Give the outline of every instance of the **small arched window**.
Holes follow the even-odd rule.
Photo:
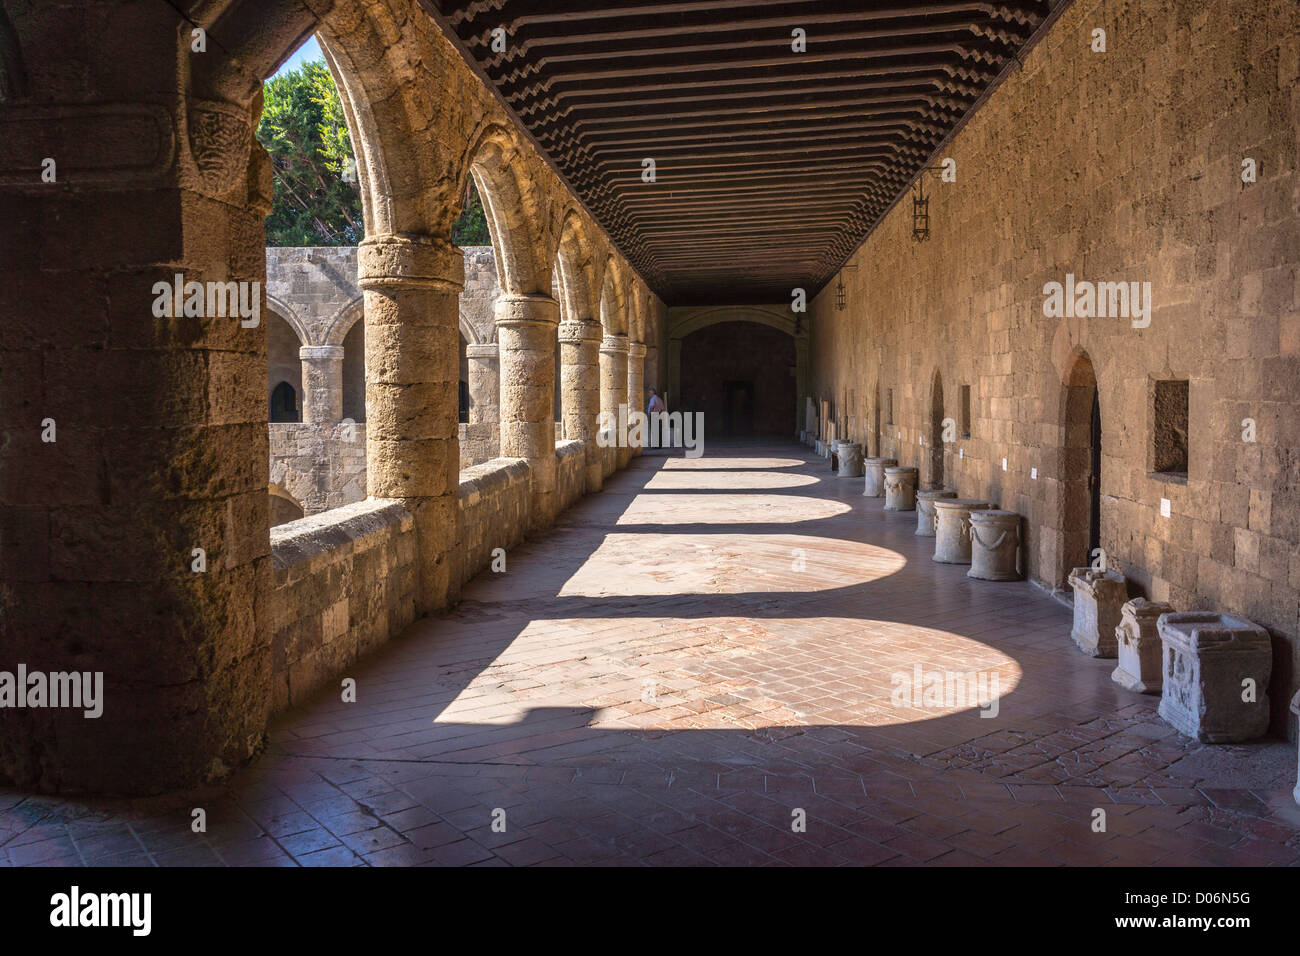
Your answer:
[[[270,421],[274,423],[279,422],[300,422],[300,415],[295,388],[289,383],[283,380],[272,391],[270,402]]]

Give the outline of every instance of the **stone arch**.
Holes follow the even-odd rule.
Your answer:
[[[299,347],[308,344],[301,337],[301,332],[276,309],[269,309],[266,316],[267,406],[270,411],[277,407],[276,390],[280,385],[288,385],[294,392],[293,406],[297,413],[294,418],[276,417],[273,411],[267,416],[269,421],[301,421],[304,392]],[[278,401],[279,407],[285,404],[282,396]]]
[[[321,345],[341,345],[356,323],[364,317],[364,296],[358,296],[337,311],[326,324],[326,330],[322,338]]]
[[[724,306],[704,309],[685,316],[670,325],[669,334],[671,338],[684,338],[692,333],[716,324],[734,321],[749,321],[775,328],[797,338],[805,336],[806,330],[796,330],[796,324],[790,311],[762,306]]]
[[[482,133],[470,152],[467,166],[477,185],[484,208],[498,270],[498,283],[505,294],[551,295],[551,280],[554,262],[544,232],[548,226],[545,199],[538,184],[539,176],[520,176],[518,169],[530,166],[533,160],[522,153],[513,133],[499,126],[490,126]]]
[[[305,511],[301,503],[286,489],[274,482],[268,482],[269,509],[269,520],[271,528],[305,517]]]
[[[603,280],[599,301],[601,327],[605,335],[627,335],[627,289],[625,283],[624,271],[617,257],[612,254],[608,258]]]
[[[274,313],[290,326],[299,340],[299,345],[315,345],[311,331],[307,324],[293,307],[267,292],[266,296],[268,309]],[[318,344],[338,344],[327,340],[327,342]]]
[[[569,206],[562,219],[556,256],[560,283],[559,287],[563,318],[568,321],[594,320],[598,318],[599,307],[597,290],[596,259],[586,234],[586,229],[576,207]]]

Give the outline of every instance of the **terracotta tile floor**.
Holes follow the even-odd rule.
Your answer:
[[[717,447],[698,460],[645,457],[561,518],[554,531],[510,553],[507,573],[479,575],[452,613],[422,622],[357,668],[358,703],[322,698],[276,722],[267,754],[218,793],[147,802],[78,802],[0,791],[0,862],[21,865],[262,865],[819,864],[1066,865],[1294,864],[1300,860],[1300,810],[1292,799],[1296,753],[1286,742],[1208,748],[1180,738],[1155,715],[1156,698],[1132,696],[1109,680],[1114,663],[1085,658],[1071,644],[1069,610],[1029,584],[971,582],[963,568],[932,563],[932,540],[914,537],[914,514],[884,514],[881,501],[861,498],[861,481],[835,480],[825,462],[792,443]],[[894,706],[894,674],[914,676],[916,667],[998,680],[997,714],[982,718],[974,706]],[[190,833],[190,808],[207,809],[208,833]],[[1096,808],[1106,810],[1106,832],[1092,831]]]

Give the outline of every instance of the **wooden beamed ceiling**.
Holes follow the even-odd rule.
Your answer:
[[[670,305],[788,301],[796,286],[813,295],[824,286],[991,84],[1064,0],[1008,0],[1004,2],[901,2],[817,0],[728,0],[630,3],[581,0],[483,0],[473,3],[420,0],[473,66],[491,85],[654,291]],[[796,27],[806,34],[806,53],[791,49]],[[655,182],[643,181],[643,160],[654,159]],[[503,27],[505,51],[493,52],[493,39]]]

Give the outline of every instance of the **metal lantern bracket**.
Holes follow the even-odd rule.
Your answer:
[[[836,298],[836,307],[838,311],[844,311],[846,307],[846,291],[843,282],[842,274],[845,270],[858,268],[856,264],[846,264],[842,266],[837,275]]]
[[[925,172],[940,170],[941,166],[930,165],[922,168],[918,174],[915,181],[912,195],[913,205],[913,223],[912,240],[918,242],[927,241],[930,237],[929,199],[925,194],[923,185]]]

